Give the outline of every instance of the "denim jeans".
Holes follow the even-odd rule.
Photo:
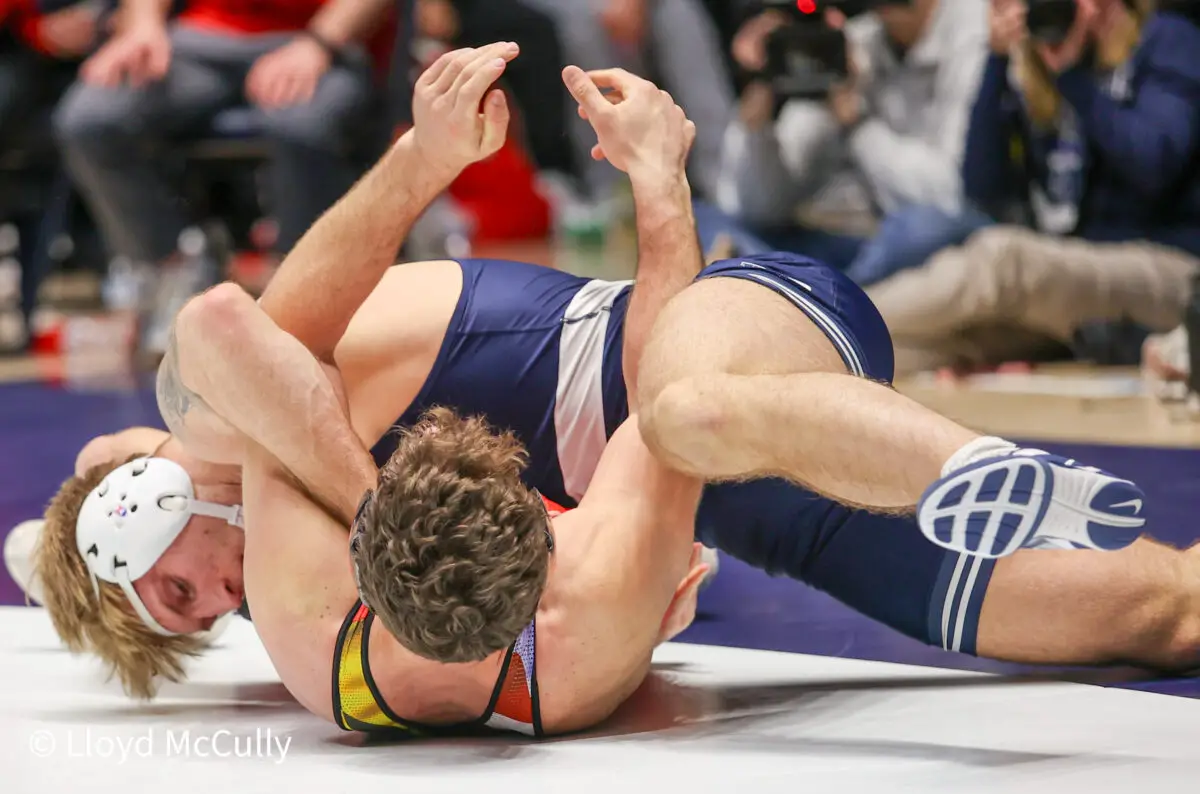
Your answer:
[[[744,255],[772,251],[788,251],[804,255],[842,271],[853,261],[866,241],[860,238],[799,227],[778,230],[756,231],[705,202],[695,201],[693,209],[703,250],[709,250],[718,236],[728,234],[739,252]]]
[[[864,287],[877,283],[901,271],[921,266],[938,251],[962,244],[975,232],[994,223],[990,217],[974,209],[968,209],[956,215],[949,215],[936,208],[915,206],[892,213],[881,224],[876,235],[861,247],[845,272],[852,280]]]

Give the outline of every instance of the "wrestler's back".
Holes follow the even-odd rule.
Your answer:
[[[358,404],[372,416],[369,427],[356,415],[354,424],[364,439],[374,442],[377,462],[384,463],[394,449],[395,434],[384,435],[392,426],[409,426],[430,407],[446,405],[462,415],[484,415],[493,426],[513,432],[528,450],[530,462],[524,479],[560,504],[571,506],[581,497],[607,439],[626,415],[626,397],[621,362],[622,330],[630,283],[586,279],[545,267],[515,261],[467,259],[454,263],[423,263],[421,281],[389,280],[385,294],[372,296],[374,307],[360,314],[407,313],[417,294],[423,303],[437,301],[436,313],[421,305],[419,328],[401,328],[404,317],[389,319],[388,333],[410,340],[406,374],[385,381],[373,373],[355,379],[370,386]],[[448,264],[458,269],[457,304],[451,310],[444,272]],[[368,356],[363,371],[387,365]],[[427,299],[425,282],[436,283],[432,296]],[[439,336],[436,355],[431,347],[431,336]],[[413,264],[394,268],[402,274]]]
[[[360,437],[370,444],[385,434],[395,422],[397,415],[418,396],[437,360],[445,335],[457,308],[463,287],[463,273],[458,263],[451,261],[424,261],[404,264],[391,268],[355,315],[335,352],[335,359],[346,389],[353,426]]]

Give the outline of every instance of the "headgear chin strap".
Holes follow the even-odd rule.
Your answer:
[[[109,474],[84,500],[76,525],[77,547],[88,568],[97,597],[101,580],[120,586],[139,617],[155,632],[165,636],[176,636],[154,620],[132,584],[145,575],[177,538],[194,514],[219,518],[234,526],[243,527],[241,507],[195,500],[193,482],[182,466],[166,458],[146,457],[122,465]]]

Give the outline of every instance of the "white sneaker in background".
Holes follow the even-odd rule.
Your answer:
[[[110,311],[138,313],[146,310],[152,305],[156,287],[156,274],[154,268],[147,264],[133,262],[125,257],[117,257],[112,260],[101,288],[102,299],[106,309]]]

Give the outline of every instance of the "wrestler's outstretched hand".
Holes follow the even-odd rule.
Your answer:
[[[475,49],[461,49],[444,54],[420,76],[415,87],[413,105],[414,126],[412,130],[413,140],[424,161],[442,176],[453,178],[463,169],[496,153],[504,144],[510,115],[503,91],[491,87],[520,50],[515,43],[502,42]]]
[[[579,105],[579,114],[590,122],[598,137],[598,143],[592,150],[593,159],[606,159],[620,170],[629,174],[632,179],[682,178],[687,157],[695,137],[695,126],[668,93],[620,68],[587,72],[570,65],[563,72],[564,83]]]

